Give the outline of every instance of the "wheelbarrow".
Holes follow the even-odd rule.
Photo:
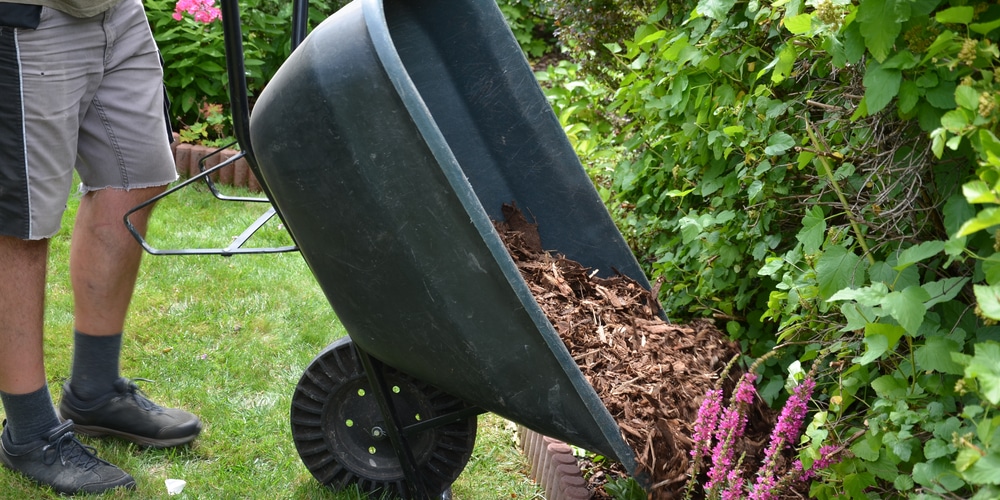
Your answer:
[[[608,276],[620,273],[649,288],[649,284],[585,172],[494,0],[354,0],[304,36],[304,1],[296,0],[292,52],[249,111],[237,0],[223,0],[222,5],[235,133],[247,162],[349,335],[315,356],[296,387],[291,408],[292,435],[302,461],[318,481],[337,489],[355,484],[362,490],[409,498],[442,498],[466,465],[474,446],[478,414],[489,411],[535,431],[617,460],[647,488],[635,454],[532,295],[493,226],[504,204],[514,203],[537,224],[543,246]],[[220,254],[242,253],[231,247]],[[210,175],[210,169],[188,181]]]

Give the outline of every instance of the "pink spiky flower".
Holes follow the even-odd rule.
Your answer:
[[[786,403],[772,432],[769,446],[765,453],[764,462],[750,496],[750,500],[770,500],[775,497],[773,491],[778,482],[774,476],[774,464],[775,456],[786,446],[791,445],[797,441],[808,409],[807,404],[815,387],[815,381],[811,378],[807,378],[794,389],[792,395]]]

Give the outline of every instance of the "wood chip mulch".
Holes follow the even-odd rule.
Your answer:
[[[671,324],[664,320],[654,291],[647,290],[629,277],[619,274],[606,278],[596,276],[596,271],[564,257],[544,250],[536,227],[513,205],[503,205],[505,221],[493,223],[538,303],[557,331],[585,377],[595,389],[621,430],[623,437],[636,454],[641,469],[651,477],[650,499],[680,498],[689,474],[691,441],[696,415],[705,392],[720,385],[719,378],[728,363],[740,353],[739,347],[707,320],[694,321],[688,324]],[[584,464],[592,468],[590,476],[596,499],[610,498],[600,486],[609,479],[624,473],[619,464]],[[757,425],[752,414],[749,433],[758,432],[763,447],[772,420],[761,414]],[[739,374],[730,374],[721,385],[728,396]]]

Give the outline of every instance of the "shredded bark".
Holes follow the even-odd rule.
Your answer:
[[[561,255],[544,251],[536,225],[528,221],[515,205],[503,205],[505,221],[494,224],[536,300],[566,345],[587,381],[592,385],[619,426],[625,440],[636,454],[640,467],[651,479],[650,499],[679,498],[688,479],[694,422],[703,397],[711,388],[722,387],[727,395],[732,391],[739,374],[729,373],[725,381],[719,381],[728,363],[740,353],[739,347],[706,319],[684,324],[671,324],[664,320],[655,292],[646,289],[633,279],[620,274],[607,278],[597,277],[594,271]],[[762,404],[750,414],[749,444],[742,445],[748,453],[744,463],[752,463],[765,443],[771,419]],[[609,498],[600,486],[609,479],[623,474],[620,465],[588,465],[595,498]]]

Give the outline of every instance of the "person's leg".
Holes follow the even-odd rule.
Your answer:
[[[16,443],[27,443],[38,439],[48,431],[59,424],[54,411],[46,382],[43,360],[43,319],[48,240],[23,240],[8,236],[0,236],[0,317],[5,318],[0,324],[0,398],[3,402],[12,441]]]
[[[11,29],[0,22],[0,107],[0,301],[0,393],[7,418],[0,434],[0,464],[61,493],[100,492],[118,488],[136,488],[134,479],[119,468],[100,459],[73,437],[73,422],[59,423],[47,386],[43,360],[43,325],[48,239],[58,231],[68,195],[76,146],[77,108],[89,90],[86,62],[92,46],[87,43],[87,23],[38,6],[6,6],[4,12],[33,10],[38,29]]]
[[[166,186],[126,190],[116,189],[105,189],[89,192],[82,197],[76,218],[71,245],[71,277],[74,294],[75,328],[81,332],[96,336],[118,334],[122,332],[142,256],[142,249],[123,223],[123,216],[129,209],[163,192]],[[151,206],[129,217],[133,224],[140,232],[144,232]]]
[[[70,266],[75,308],[74,343],[75,347],[70,385],[75,395],[84,400],[94,399],[110,392],[119,377],[119,360],[123,329],[143,251],[121,221],[123,214],[133,207],[162,192],[163,186],[130,190],[108,189],[88,192],[81,200],[72,237]],[[129,217],[135,228],[144,234],[151,206]]]
[[[159,193],[176,178],[163,111],[162,69],[141,1],[124,0],[108,11],[107,30],[116,34],[112,56],[106,60],[103,78],[81,123],[78,168],[84,194],[77,217],[72,244],[71,272],[75,305],[75,342],[74,363],[70,380],[65,384],[59,410],[62,417],[73,420],[79,433],[98,436],[112,434],[144,445],[162,447],[189,443],[200,433],[201,423],[195,415],[179,409],[163,408],[149,401],[130,380],[118,376],[121,338],[139,267],[142,251],[121,220],[126,211]],[[134,226],[143,232],[149,209],[130,218]]]
[[[39,389],[45,382],[42,330],[44,309],[45,277],[47,261],[48,240],[27,241],[7,236],[0,236],[0,317],[4,318],[0,323],[0,391],[13,394],[23,394]]]

